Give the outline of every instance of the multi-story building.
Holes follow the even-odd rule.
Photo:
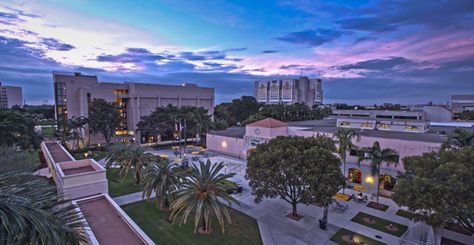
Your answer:
[[[361,129],[406,132],[413,132],[422,133],[428,130],[429,122],[426,118],[426,113],[423,111],[390,110],[333,110],[332,117],[337,119],[337,127]]]
[[[0,108],[11,108],[14,106],[22,106],[23,104],[22,89],[21,87],[9,86],[3,86],[0,82]]]
[[[254,95],[257,101],[268,104],[287,103],[285,104],[304,103],[308,105],[322,104],[323,100],[323,92],[321,87],[322,79],[309,79],[306,77],[301,77],[296,79],[288,78],[266,81],[255,81],[254,88]]]
[[[474,95],[452,95],[451,98],[451,108],[453,119],[457,119],[460,113],[464,111],[470,110],[474,110]]]
[[[158,107],[170,105],[181,107],[182,106],[189,106],[202,107],[208,110],[209,115],[213,113],[215,100],[213,88],[208,88],[200,87],[194,84],[173,85],[151,84],[126,82],[124,83],[109,83],[99,82],[97,76],[84,75],[80,73],[72,73],[74,74],[53,72],[54,87],[55,93],[56,118],[69,118],[82,116],[87,117],[90,105],[93,99],[100,98],[110,102],[116,103],[118,111],[121,117],[120,126],[116,129],[116,134],[126,138],[143,142],[149,142],[148,138],[143,140],[137,132],[137,124],[143,116],[147,116]],[[91,137],[91,143],[103,143],[103,138],[96,135]]]

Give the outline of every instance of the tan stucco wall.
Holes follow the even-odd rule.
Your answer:
[[[206,145],[209,150],[221,153],[239,157],[244,157],[246,153],[244,151],[244,140],[239,138],[235,138],[223,136],[216,135],[206,134]]]

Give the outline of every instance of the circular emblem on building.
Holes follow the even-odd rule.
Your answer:
[[[260,134],[260,129],[256,128],[258,129],[255,129],[255,134],[258,135]]]

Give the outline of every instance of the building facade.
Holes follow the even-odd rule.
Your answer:
[[[23,106],[22,88],[21,87],[9,86],[3,86],[0,82],[0,108],[11,108],[15,106]]]
[[[56,116],[57,118],[87,117],[90,105],[93,99],[103,99],[109,102],[115,103],[121,118],[120,125],[115,134],[135,140],[145,141],[137,133],[137,124],[143,116],[147,116],[158,107],[162,107],[170,105],[179,107],[186,106],[202,107],[208,110],[208,114],[213,114],[213,110],[215,102],[214,89],[201,87],[194,84],[172,85],[151,84],[126,82],[124,83],[107,83],[99,82],[97,76],[90,76],[77,73],[70,74],[53,72],[53,76],[55,95]],[[94,136],[91,139],[91,143],[103,143],[102,137]]]
[[[323,100],[323,92],[321,87],[322,79],[309,79],[306,77],[302,77],[295,79],[287,78],[283,79],[266,81],[255,81],[254,86],[254,95],[257,101],[268,104],[273,104],[284,103],[288,104],[299,103],[304,103],[308,105],[322,104]]]
[[[451,108],[453,119],[457,119],[460,113],[464,111],[474,110],[474,95],[452,95],[451,98]]]

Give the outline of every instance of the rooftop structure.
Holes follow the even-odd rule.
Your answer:
[[[142,116],[147,116],[158,107],[162,107],[170,105],[181,107],[186,106],[202,107],[208,110],[209,114],[212,115],[215,101],[213,88],[200,87],[194,84],[171,85],[136,83],[131,82],[119,83],[109,83],[99,82],[97,76],[90,76],[79,73],[62,73],[54,72],[53,75],[55,95],[56,118],[88,117],[90,105],[95,98],[105,99],[106,101],[115,103],[120,116],[120,124],[115,133],[124,141],[139,141],[143,143],[152,143],[156,141],[156,137],[141,137],[137,131],[137,124]],[[91,135],[91,144],[104,143],[104,139],[99,135]],[[84,130],[84,134],[87,134],[88,130]],[[83,135],[86,139],[89,135]]]
[[[457,119],[460,113],[467,110],[474,110],[474,95],[452,95],[451,98],[451,108],[453,115],[453,119]]]
[[[322,79],[309,79],[306,77],[301,77],[296,79],[288,78],[266,81],[255,81],[254,90],[255,97],[258,102],[262,102],[268,104],[272,104],[285,103],[289,104],[298,103],[304,103],[308,105],[322,104],[323,100],[323,92],[321,87]]]
[[[428,128],[429,124],[424,111],[389,110],[336,110],[333,110],[332,117],[337,119],[337,127],[361,129],[367,129],[389,131],[420,133],[425,132]]]
[[[93,159],[75,160],[63,146],[58,142],[42,142],[41,147],[43,152],[51,174],[55,182],[59,193],[73,199],[100,194],[108,194],[108,184],[106,176],[106,170]]]
[[[15,106],[23,106],[22,88],[21,87],[11,86],[3,86],[0,82],[0,108],[11,108]]]
[[[108,195],[108,183],[106,177],[106,170],[93,159],[75,160],[73,156],[58,142],[41,142],[41,148],[50,172],[56,185],[59,194],[64,195],[77,205],[80,212],[84,218],[87,225],[85,228],[87,232],[90,244],[96,245],[121,244],[131,244],[135,245],[148,244],[155,244],[149,238]]]
[[[82,213],[89,227],[89,236],[92,244],[110,245],[123,244],[131,244],[135,245],[146,244],[154,244],[150,239],[128,216],[108,195],[99,195],[80,199],[75,201]]]

